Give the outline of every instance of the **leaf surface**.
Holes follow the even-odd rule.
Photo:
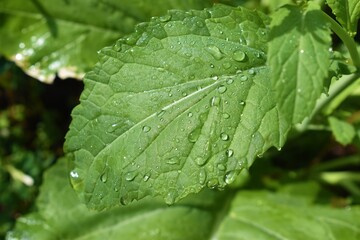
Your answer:
[[[286,114],[288,121],[294,123],[298,123],[311,113],[315,105],[316,101],[324,90],[324,81],[328,74],[330,63],[330,54],[329,50],[331,41],[330,34],[330,30],[323,18],[321,10],[313,3],[309,2],[309,7],[303,11],[298,7],[288,5],[278,10],[272,17],[269,47],[268,54],[268,64],[271,69],[271,76],[273,89],[276,89],[276,93],[279,104],[279,109]]]
[[[275,194],[264,191],[243,191],[238,194],[232,203],[232,207],[220,226],[218,231],[213,239],[230,240],[263,239],[289,239],[293,240],[312,239],[316,240],[321,239],[342,239],[357,240],[360,234],[360,221],[358,220],[360,215],[360,210],[357,206],[350,211],[346,209],[332,209],[329,207],[314,205],[305,205],[295,197],[290,195]]]
[[[356,35],[357,29],[358,21],[360,17],[360,1],[356,0],[327,0],[327,4],[329,5],[340,24],[347,30],[350,35],[350,36],[354,37]]]
[[[73,183],[83,200],[92,208],[104,208],[142,198],[149,195],[154,196],[161,195],[169,205],[191,193],[199,192],[203,187],[222,188],[233,181],[241,169],[250,165],[256,156],[262,153],[272,145],[279,147],[283,144],[286,132],[288,127],[278,112],[271,88],[265,54],[267,39],[266,18],[260,13],[244,9],[217,5],[210,9],[190,12],[172,11],[167,18],[154,18],[150,23],[139,25],[135,33],[126,39],[122,39],[112,48],[103,49],[100,54],[101,62],[85,78],[85,89],[81,97],[81,103],[73,112],[73,121],[66,138],[65,151],[72,154],[75,163]]]
[[[311,185],[301,184],[301,186],[285,187],[283,192],[273,193],[265,191],[239,191],[232,201],[233,194],[228,192],[204,191],[177,204],[169,207],[155,199],[147,200],[124,207],[116,208],[102,212],[95,212],[88,209],[79,200],[68,182],[67,173],[66,159],[59,159],[57,164],[46,172],[44,176],[44,180],[37,202],[37,211],[19,218],[14,229],[7,234],[7,240],[22,239],[37,240],[60,239],[84,239],[88,240],[109,239],[164,240],[180,240],[184,239],[195,240],[217,239],[221,240],[262,239],[299,239],[319,240],[338,239],[357,240],[360,233],[360,210],[357,206],[350,209],[334,209],[318,205],[313,205],[312,194],[304,194]],[[228,204],[232,204],[227,211]]]
[[[34,239],[38,240],[61,239],[82,239],[86,240],[111,239],[166,240],[198,239],[203,240],[208,239],[210,233],[208,230],[213,224],[215,217],[214,212],[212,208],[218,200],[219,193],[209,191],[200,195],[196,199],[187,201],[180,205],[174,206],[170,208],[160,201],[154,199],[129,206],[120,208],[115,208],[101,213],[88,210],[79,200],[68,181],[67,173],[66,159],[59,159],[57,164],[44,174],[44,183],[41,187],[41,192],[37,200],[37,205],[38,211],[27,215],[18,219],[15,229],[7,234],[7,239]]]
[[[48,83],[52,82],[56,73],[62,78],[72,77],[82,78],[85,71],[89,70],[97,61],[97,51],[102,48],[111,44],[125,34],[132,32],[136,23],[147,21],[150,17],[165,14],[166,10],[174,8],[185,9],[201,9],[212,4],[210,0],[203,1],[199,0],[174,1],[162,0],[153,1],[139,0],[124,0],[120,1],[112,0],[97,1],[91,0],[73,0],[69,1],[45,0],[33,0],[29,1],[15,0],[1,0],[0,5],[0,53],[13,60],[31,76]],[[156,9],[152,6],[156,4]]]
[[[336,141],[344,145],[350,144],[355,136],[356,132],[354,126],[349,123],[338,119],[334,117],[330,117],[328,118],[331,129],[335,137]]]

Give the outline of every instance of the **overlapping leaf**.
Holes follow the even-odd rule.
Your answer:
[[[324,90],[324,81],[329,74],[330,60],[330,47],[331,41],[330,34],[330,30],[322,15],[323,14],[314,3],[308,2],[309,6],[303,10],[295,6],[285,6],[275,13],[272,17],[271,29],[268,56],[268,63],[271,69],[271,76],[273,88],[276,89],[276,93],[279,104],[279,108],[282,112],[287,114],[288,122],[298,123],[311,114],[314,108],[316,101]]]
[[[212,227],[215,217],[215,213],[212,209],[216,202],[220,199],[222,194],[211,192],[203,193],[195,199],[170,208],[160,201],[154,199],[137,204],[124,208],[118,208],[108,211],[100,213],[88,210],[79,200],[70,185],[67,178],[67,168],[66,159],[60,159],[56,165],[46,173],[44,183],[41,188],[41,192],[37,200],[37,205],[38,211],[20,218],[17,222],[16,228],[6,236],[8,240],[19,239],[50,240],[48,239],[84,239],[88,240],[92,239],[96,240],[101,239],[172,240],[193,239],[205,240],[209,238],[210,232],[208,229]]]
[[[97,61],[97,51],[102,48],[111,44],[124,34],[132,32],[135,25],[142,21],[147,21],[150,17],[165,14],[166,10],[174,8],[181,9],[201,9],[210,5],[212,1],[192,0],[171,1],[167,0],[148,1],[144,0],[124,0],[120,1],[112,0],[73,0],[69,1],[47,0],[1,0],[0,5],[0,52],[13,60],[30,75],[44,82],[52,82],[56,73],[62,78],[70,77],[81,78]],[[157,7],[153,7],[154,3]]]
[[[150,23],[139,25],[135,34],[119,41],[114,47],[102,50],[100,54],[101,62],[85,78],[85,89],[81,97],[81,103],[73,112],[73,119],[64,149],[74,157],[75,166],[71,176],[75,188],[90,207],[100,209],[142,198],[149,195],[153,196],[161,195],[167,203],[172,203],[191,193],[200,191],[203,187],[222,188],[233,181],[241,169],[250,165],[255,157],[273,145],[281,147],[288,127],[279,114],[268,77],[270,72],[265,65],[266,60],[265,53],[267,41],[267,19],[260,13],[244,9],[217,5],[208,10],[187,12],[173,11],[163,17],[153,19]]]
[[[356,0],[327,0],[327,3],[331,8],[337,19],[341,24],[347,30],[349,34],[353,37],[356,35],[358,21],[360,17],[360,1]]]
[[[354,240],[358,239],[360,232],[360,224],[359,220],[360,211],[357,206],[350,209],[335,209],[313,204],[316,192],[305,194],[313,185],[305,184],[286,187],[277,193],[272,193],[265,191],[239,191],[234,200],[232,193],[212,191],[205,191],[182,202],[169,207],[155,199],[145,201],[124,207],[116,208],[99,213],[89,210],[80,202],[66,178],[67,170],[65,159],[60,159],[56,165],[45,174],[44,183],[41,188],[41,192],[37,200],[38,211],[19,218],[15,228],[7,234],[7,240],[22,239],[37,240],[60,239],[113,239],[180,240],[184,239],[195,240],[217,239],[221,240],[262,239],[304,239],[315,240],[340,239]],[[229,207],[228,211],[223,210]]]

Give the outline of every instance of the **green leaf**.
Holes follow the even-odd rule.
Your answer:
[[[89,210],[79,200],[68,182],[67,175],[66,159],[59,159],[56,165],[47,171],[44,176],[44,181],[37,202],[37,211],[19,218],[14,229],[7,234],[7,240],[20,239],[38,240],[59,239],[80,239],[93,240],[104,239],[171,240],[194,239],[198,240],[215,239],[223,240],[260,239],[306,239],[313,240],[344,239],[348,240],[357,239],[360,229],[360,210],[357,206],[350,209],[332,209],[328,207],[313,204],[313,198],[318,192],[314,188],[319,189],[312,182],[286,186],[276,194],[265,191],[239,191],[234,199],[231,192],[204,191],[175,205],[169,207],[155,199],[144,201],[124,207],[120,207],[99,213]]]
[[[276,89],[276,93],[279,104],[279,108],[288,119],[289,122],[298,123],[311,113],[317,100],[324,89],[324,81],[328,74],[330,63],[330,54],[329,50],[331,41],[330,34],[330,30],[322,16],[321,10],[313,3],[309,2],[308,8],[303,10],[295,6],[286,6],[278,10],[272,17],[269,47],[268,54],[268,64],[271,69],[271,76],[273,88]]]
[[[337,141],[343,145],[345,145],[350,144],[355,136],[356,132],[354,126],[349,123],[338,119],[334,117],[329,117],[328,120],[333,133],[336,140]]]
[[[136,33],[126,39],[122,39],[112,48],[104,48],[100,54],[100,63],[85,78],[85,88],[81,98],[81,104],[72,112],[73,120],[66,138],[65,151],[71,154],[75,161],[73,184],[89,207],[100,209],[142,198],[149,195],[154,196],[161,195],[169,205],[191,193],[196,193],[206,186],[210,188],[222,188],[233,181],[241,169],[250,166],[256,156],[261,154],[271,146],[279,147],[283,144],[288,127],[279,114],[268,77],[270,72],[266,66],[267,20],[261,13],[245,9],[216,5],[212,8],[202,11],[171,11],[167,18],[154,18],[150,23],[138,25]]]
[[[356,34],[358,21],[360,17],[360,2],[357,0],[327,0],[327,4],[329,5],[340,24],[347,30],[350,36],[354,37]]]
[[[29,1],[17,0],[1,0],[0,5],[0,53],[13,60],[31,76],[45,82],[52,82],[56,73],[62,78],[72,77],[79,78],[97,62],[97,51],[102,48],[111,44],[125,34],[132,32],[135,24],[147,20],[152,16],[165,14],[166,10],[174,8],[185,9],[202,9],[211,4],[211,0],[180,0],[176,1],[162,0],[153,1],[141,0],[124,0],[120,1],[112,0],[97,1],[81,0],[62,1],[54,0],[33,0]],[[153,7],[154,3],[157,7]]]
[[[297,201],[297,198],[293,196],[285,196],[282,194],[275,194],[263,191],[244,191],[238,193],[227,216],[222,222],[217,233],[214,238],[224,240],[271,239],[285,239],[298,240],[307,239],[312,240],[341,239],[354,240],[358,239],[360,230],[360,210],[357,206],[350,210],[346,209],[332,209],[328,207],[313,205],[306,205],[301,201]]]
[[[84,239],[88,240],[92,239],[96,240],[101,239],[171,240],[194,239],[207,239],[211,233],[208,229],[212,227],[215,218],[215,214],[212,208],[219,200],[219,193],[212,191],[204,192],[196,198],[170,208],[159,201],[155,200],[149,201],[144,201],[140,204],[134,204],[130,206],[120,208],[116,208],[100,213],[88,210],[79,200],[68,182],[67,175],[66,159],[59,159],[57,164],[45,173],[44,180],[37,202],[38,211],[19,218],[16,225],[15,229],[7,234],[7,239],[32,239],[37,240],[60,239]]]

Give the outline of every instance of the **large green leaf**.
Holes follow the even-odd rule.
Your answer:
[[[35,240],[64,239],[84,239],[88,240],[109,239],[164,240],[196,240],[217,239],[221,240],[262,239],[298,239],[321,240],[336,239],[357,240],[360,233],[360,210],[357,206],[350,209],[336,209],[312,204],[317,191],[308,192],[308,188],[313,189],[313,184],[290,185],[285,187],[277,193],[272,193],[265,191],[239,191],[233,200],[234,193],[229,192],[205,191],[182,202],[169,207],[154,199],[141,202],[124,207],[114,208],[100,213],[89,210],[80,202],[68,181],[66,163],[65,159],[60,159],[56,165],[46,172],[40,194],[37,200],[37,211],[19,218],[15,228],[7,234],[7,240],[24,239]]]
[[[290,195],[279,194],[275,194],[264,191],[240,192],[233,201],[229,213],[223,220],[214,239],[229,240],[240,240],[255,239],[259,240],[280,239],[303,240],[303,239],[314,240],[341,239],[354,240],[359,239],[360,233],[360,210],[357,206],[350,210],[346,209],[331,209],[331,207],[304,204],[298,197]]]
[[[203,239],[209,239],[210,232],[209,229],[213,226],[216,215],[213,209],[217,202],[221,202],[219,198],[222,194],[217,193],[213,191],[204,192],[196,198],[170,208],[160,201],[152,199],[152,201],[146,201],[126,207],[116,208],[100,213],[88,210],[79,200],[68,182],[67,174],[66,159],[60,159],[56,165],[45,173],[44,183],[41,187],[41,192],[37,200],[37,205],[38,211],[18,219],[15,229],[7,235],[7,240],[22,239],[47,240],[52,239],[72,240],[77,239],[91,240],[106,239],[162,240]]]
[[[358,21],[360,17],[360,1],[358,0],[327,0],[327,3],[331,8],[336,18],[347,31],[353,38],[356,34]]]
[[[324,80],[329,75],[330,59],[330,46],[331,40],[329,27],[324,19],[321,11],[316,4],[309,2],[307,9],[301,9],[295,6],[288,5],[278,10],[272,17],[270,38],[268,56],[268,63],[271,69],[271,76],[273,88],[276,89],[276,93],[279,104],[279,109],[287,114],[288,122],[299,123],[313,111],[316,101],[324,90]]]
[[[150,1],[144,0],[106,0],[100,1],[94,0],[0,0],[0,52],[16,62],[20,66],[30,75],[44,82],[52,82],[57,72],[61,78],[72,77],[81,78],[84,72],[90,69],[97,61],[97,51],[102,48],[111,44],[125,34],[132,32],[135,25],[140,22],[147,21],[150,17],[166,13],[166,10],[174,8],[183,9],[202,9],[211,4],[211,0],[179,0],[175,1],[163,0]]]
[[[101,61],[85,78],[85,88],[81,98],[81,104],[72,112],[73,120],[66,138],[65,151],[71,154],[75,162],[72,180],[75,188],[90,207],[100,209],[142,198],[148,195],[154,196],[160,195],[170,204],[191,193],[198,192],[205,186],[222,188],[233,181],[241,169],[250,165],[255,157],[273,145],[279,148],[282,144],[288,127],[279,114],[268,77],[270,72],[266,66],[267,20],[261,13],[245,9],[217,5],[212,8],[202,11],[171,11],[167,16],[152,19],[150,23],[139,25],[135,34],[121,40],[112,48],[104,48],[100,54]]]

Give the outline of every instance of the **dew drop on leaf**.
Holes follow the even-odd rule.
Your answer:
[[[162,16],[158,19],[162,22],[166,22],[170,20],[171,20],[171,15],[165,15],[163,16]]]
[[[246,102],[244,101],[240,101],[240,105],[245,106]]]
[[[100,180],[104,183],[106,183],[108,178],[108,172],[106,171],[100,176]]]
[[[195,163],[199,166],[203,166],[207,161],[207,158],[201,157],[196,157],[195,159]]]
[[[245,75],[244,75],[240,77],[240,80],[243,81],[247,81],[248,79],[249,78]]]
[[[193,115],[192,111],[191,113],[190,111],[187,115],[188,117],[192,117]]]
[[[166,163],[170,165],[178,165],[180,163],[180,159],[177,157],[174,157],[167,159]]]
[[[231,63],[225,62],[227,63],[223,63],[222,65],[224,69],[229,69],[231,67]]]
[[[211,106],[219,106],[221,101],[220,97],[216,96],[212,97],[210,102]]]
[[[225,165],[221,163],[220,162],[217,166],[217,168],[221,171],[225,171],[226,169]]]
[[[238,172],[236,171],[229,171],[225,176],[225,182],[228,184],[230,184],[234,182],[238,174]]]
[[[151,129],[151,127],[147,126],[143,126],[142,130],[144,130],[142,131],[146,133],[149,132]]]
[[[136,171],[130,171],[132,172],[127,172],[125,175],[125,180],[128,181],[133,181],[136,177],[138,174]]]
[[[231,78],[230,77],[227,81],[226,80],[227,84],[229,84],[229,85],[233,83],[235,81]]]
[[[234,153],[235,152],[231,149],[228,149],[226,152],[227,157],[232,157]]]
[[[188,138],[189,142],[194,143],[196,142],[199,137],[201,133],[201,128],[197,128],[193,130],[188,136]]]
[[[128,196],[126,195],[121,197],[120,198],[120,204],[124,206],[128,204],[129,204],[130,200]]]
[[[255,70],[251,68],[251,69],[248,70],[248,72],[250,75],[254,75],[255,74]]]
[[[246,54],[242,51],[238,50],[234,52],[233,55],[233,59],[236,61],[241,62],[245,60],[246,58]]]
[[[168,192],[165,198],[165,203],[169,205],[170,205],[174,204],[176,197],[176,195],[174,191],[170,191],[169,194]]]
[[[150,174],[145,174],[143,178],[144,182],[147,182],[150,178]]]
[[[206,49],[206,51],[210,53],[214,58],[214,59],[219,60],[223,57],[223,54],[218,47],[211,45],[212,46],[208,46]]]
[[[230,115],[227,113],[223,113],[223,115],[222,115],[224,119],[226,119],[230,118]]]
[[[211,188],[209,189],[214,189],[218,184],[218,180],[214,178],[212,179],[210,179],[207,183],[207,187]]]
[[[199,173],[199,182],[202,186],[205,182],[206,180],[206,171],[203,169],[201,169]]]
[[[227,88],[226,86],[222,85],[218,87],[218,92],[221,93],[221,94],[226,92]]]
[[[214,64],[210,64],[210,67],[213,68],[214,68]]]
[[[225,133],[222,133],[221,132],[220,137],[223,141],[228,141],[229,139],[229,135]]]

